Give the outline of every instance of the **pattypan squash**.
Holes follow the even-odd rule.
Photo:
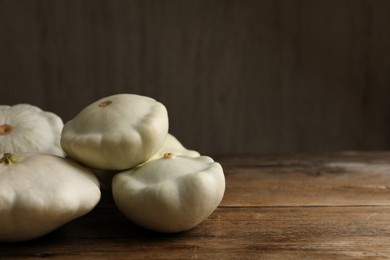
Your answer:
[[[217,207],[220,203],[223,197],[225,189],[225,180],[223,170],[220,164],[216,162],[211,158],[206,156],[192,157],[181,155],[176,156],[171,153],[167,153],[160,159],[153,160],[133,169],[116,174],[113,178],[112,187],[113,198],[120,211],[130,220],[139,225],[151,230],[170,233],[184,231],[193,228],[207,218]]]
[[[168,133],[168,115],[165,106],[161,103],[149,97],[132,94],[118,94],[98,100],[85,108],[74,118],[65,124],[62,132],[61,143],[62,147],[67,155],[83,164],[92,168],[112,170],[121,170],[131,168],[146,161],[158,151],[162,145]]]
[[[160,159],[166,153],[171,152],[177,155],[185,155],[191,157],[196,157],[201,155],[196,151],[187,149],[171,134],[169,132],[163,144],[163,145],[158,152],[149,159],[146,163],[152,160],[156,159]],[[118,171],[106,170],[102,170],[90,168],[91,171],[96,175],[100,182],[102,188],[111,189],[112,179],[114,175],[118,173]]]
[[[159,159],[164,156],[164,154],[168,153],[172,153],[176,155],[185,155],[191,157],[196,157],[200,156],[199,152],[192,150],[186,149],[180,142],[176,137],[169,133],[168,134],[162,146],[158,152],[149,159],[150,162],[150,160]]]
[[[33,239],[44,235],[72,220],[81,216],[93,209],[100,199],[101,195],[97,178],[90,172],[79,165],[68,160],[54,155],[33,153],[5,153],[0,159],[0,241],[5,242],[23,241]]]
[[[48,153],[60,156],[65,155],[60,145],[60,137],[63,126],[63,123],[60,117],[53,113],[44,111],[35,106],[27,104],[19,104],[14,106],[0,105],[0,153],[10,152],[10,153],[33,152]]]

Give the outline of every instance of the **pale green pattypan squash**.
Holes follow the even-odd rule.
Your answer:
[[[118,94],[101,99],[91,104],[85,108],[74,118],[65,124],[62,134],[61,141],[62,147],[68,156],[92,168],[112,170],[121,170],[131,168],[146,161],[158,151],[162,145],[168,133],[168,116],[167,111],[164,105],[151,98],[143,96],[131,94]]]
[[[185,155],[191,157],[197,157],[201,155],[197,151],[191,150],[186,149],[173,135],[168,133],[163,145],[158,152],[149,159],[146,163],[152,160],[159,159],[163,157],[165,153],[171,152],[177,155]],[[113,176],[119,172],[117,171],[103,170],[95,169],[91,168],[90,170],[95,173],[100,182],[102,188],[111,189],[111,185]]]
[[[1,156],[0,163],[0,241],[4,242],[23,241],[40,237],[52,231],[68,222],[85,214],[92,210],[100,199],[101,195],[97,178],[90,172],[79,165],[57,156],[46,154],[29,153],[13,154],[6,153]]]
[[[176,137],[169,133],[168,134],[163,144],[163,145],[158,152],[149,159],[150,162],[150,160],[159,159],[164,156],[164,154],[168,153],[172,153],[176,155],[185,155],[191,157],[196,157],[200,156],[199,152],[192,150],[186,149],[180,142]]]
[[[64,153],[61,148],[60,143],[60,137],[63,126],[63,123],[60,117],[53,113],[44,111],[35,106],[27,104],[19,104],[14,106],[0,105],[0,153],[10,152],[10,153],[33,152],[48,153],[60,156],[64,156]]]
[[[192,157],[180,155],[176,156],[168,152],[160,159],[150,161],[139,167],[119,173],[114,176],[112,184],[112,191],[115,202],[121,212],[128,218],[135,223],[146,228],[156,231],[165,232],[178,232],[187,230],[193,228],[207,218],[217,207],[220,203],[223,197],[225,189],[225,180],[223,170],[220,164],[216,162],[211,158],[206,156]]]

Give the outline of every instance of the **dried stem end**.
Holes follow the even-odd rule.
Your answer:
[[[112,101],[108,100],[106,101],[105,101],[99,104],[99,107],[106,107],[110,105],[111,103],[112,105]]]
[[[6,165],[8,165],[12,163],[16,163],[18,160],[18,159],[14,154],[8,153],[4,153],[2,158],[0,158],[0,164],[3,163]]]
[[[164,153],[163,158],[168,159],[174,157],[174,154],[172,153]]]
[[[11,133],[13,128],[11,125],[7,124],[2,124],[4,125],[0,125],[0,135],[7,135]]]

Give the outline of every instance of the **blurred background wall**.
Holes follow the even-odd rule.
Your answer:
[[[84,107],[99,98],[118,93],[134,93],[153,97],[166,105],[170,118],[170,132],[177,136],[185,146],[205,153],[308,152],[360,149],[390,149],[390,0],[197,0],[109,0],[105,1],[91,0],[77,1],[55,0],[0,0],[0,104],[29,103],[59,114],[66,123]]]

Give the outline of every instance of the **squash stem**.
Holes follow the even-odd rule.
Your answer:
[[[168,159],[174,157],[174,154],[169,152],[170,153],[164,153],[163,158]]]
[[[11,133],[12,129],[13,129],[11,125],[7,124],[2,124],[4,125],[0,125],[0,135],[7,135]]]
[[[0,163],[5,163],[3,164],[8,165],[12,163],[16,163],[18,161],[16,156],[14,154],[8,153],[4,153],[2,158],[0,159]]]

